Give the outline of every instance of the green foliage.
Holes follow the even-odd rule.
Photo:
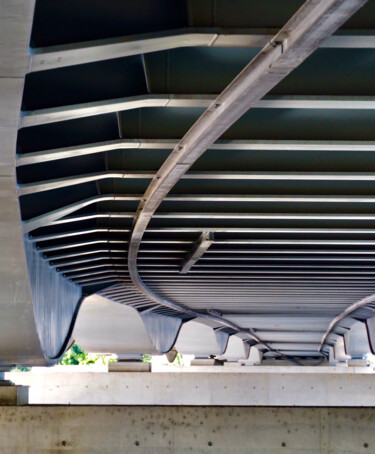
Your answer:
[[[70,349],[66,352],[59,364],[64,365],[91,365],[89,364],[105,365],[111,362],[115,361],[115,359],[105,356],[91,354],[84,352],[75,342]]]
[[[172,364],[177,367],[180,367],[184,366],[184,362],[183,355],[179,353],[178,352]]]
[[[181,367],[185,365],[184,362],[183,355],[179,353],[178,352],[175,358],[171,364],[177,367]],[[146,354],[142,356],[142,362],[147,362],[147,363],[151,362],[153,356],[147,355]]]
[[[142,362],[150,363],[152,359],[153,358],[149,355],[146,355],[146,354],[142,356]]]
[[[26,367],[18,366],[10,370],[12,372],[29,372],[31,369],[31,367]]]

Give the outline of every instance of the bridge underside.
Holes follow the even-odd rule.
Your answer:
[[[74,338],[73,327],[83,297],[88,296],[76,331],[90,349],[128,353],[166,352],[179,343],[180,351],[230,359],[247,359],[253,346],[267,357],[294,358],[326,358],[335,351],[337,361],[370,353],[375,343],[374,307],[370,298],[356,306],[350,306],[375,293],[375,127],[375,1],[371,0],[356,12],[363,2],[345,0],[350,13],[331,37],[328,32],[311,55],[299,55],[298,64],[287,60],[287,49],[282,48],[283,65],[295,69],[273,85],[199,157],[192,162],[151,213],[140,241],[135,265],[146,290],[136,285],[129,260],[142,204],[151,203],[146,189],[164,175],[161,170],[189,129],[201,118],[217,97],[305,4],[302,0],[225,1],[171,0],[124,2],[105,0],[44,2],[36,0],[28,57],[23,49],[25,65],[15,76],[25,79],[16,149],[16,177],[30,286],[43,361],[56,362]],[[102,349],[94,332],[86,329],[97,324],[104,327]],[[144,336],[136,346],[130,333],[135,322]],[[9,189],[14,185],[10,169]]]

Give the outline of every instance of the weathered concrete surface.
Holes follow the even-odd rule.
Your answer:
[[[24,386],[0,385],[0,407],[3,406],[28,405],[28,388]]]
[[[214,367],[225,372],[191,373],[99,372],[67,372],[54,372],[53,369],[46,372],[8,373],[4,376],[16,384],[29,386],[29,404],[96,405],[143,405],[224,406],[286,406],[323,407],[375,407],[375,375],[371,369],[363,368],[359,373],[331,372],[326,368],[320,373],[315,367],[315,373],[298,371],[290,373],[283,371],[262,371],[262,367],[230,367]]]
[[[113,362],[108,364],[108,371],[111,372],[151,372],[151,365],[150,363],[142,362],[131,362],[125,361],[121,362]]]
[[[0,5],[0,214],[0,314],[0,365],[18,363],[45,364],[36,331],[26,265],[19,211],[15,175],[15,160],[16,140],[25,74],[28,66],[28,45],[31,27],[34,4],[34,0],[1,0]]]
[[[250,453],[255,454],[294,453],[370,453],[375,451],[375,409],[259,408],[149,407],[30,407],[0,407],[0,437],[2,454],[52,454],[68,452],[72,454],[169,453]]]

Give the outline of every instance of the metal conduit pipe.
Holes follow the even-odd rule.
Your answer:
[[[146,286],[139,275],[137,265],[138,253],[143,236],[150,221],[158,207],[172,188],[197,160],[223,133],[295,68],[299,66],[321,43],[335,31],[368,0],[307,0],[303,5],[279,32],[212,103],[176,146],[154,177],[139,204],[135,218],[129,244],[128,263],[129,274],[135,287],[146,296],[160,305],[178,311],[195,318],[207,319],[245,335],[263,345],[269,350],[285,356],[264,342],[250,329],[244,329],[220,316],[200,313],[160,297]]]

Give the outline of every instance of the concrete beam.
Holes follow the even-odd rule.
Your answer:
[[[60,373],[58,368],[47,370],[34,369],[29,373],[6,373],[5,377],[18,384],[30,387],[29,396],[31,404],[90,405],[150,405],[223,406],[291,406],[318,407],[375,407],[375,371],[369,367],[357,367],[267,366],[206,366],[197,366],[174,368],[175,372],[166,367],[166,372],[132,373],[69,372],[66,368]]]

